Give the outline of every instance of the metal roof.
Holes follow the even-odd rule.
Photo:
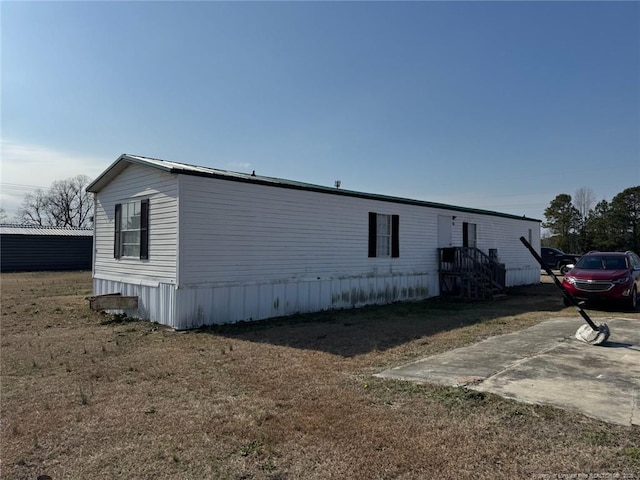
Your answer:
[[[211,168],[129,154],[123,154],[85,189],[89,192],[97,193],[109,183],[130,164],[138,164],[162,170],[170,173],[200,176],[286,188],[311,191],[330,194],[354,197],[443,209],[469,213],[474,213],[523,220],[541,222],[541,220],[499,212],[412,199],[360,192],[335,188],[272,177],[257,175],[253,172],[249,174]]]
[[[265,184],[266,183],[276,186],[294,186],[299,188],[314,189],[325,189],[333,193],[333,189],[317,185],[265,176],[256,175],[254,172],[250,174],[188,164],[130,154],[123,154],[85,189],[89,192],[98,192],[124,170],[128,164],[139,164],[165,171],[169,173],[211,177]]]
[[[89,228],[75,228],[53,227],[34,225],[10,224],[0,224],[0,235],[29,235],[52,236],[93,236],[93,229]]]

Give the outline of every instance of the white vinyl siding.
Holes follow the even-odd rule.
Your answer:
[[[428,248],[437,241],[437,219],[427,213],[428,209],[398,203],[391,206],[388,202],[307,191],[190,176],[180,176],[181,199],[180,284],[255,281],[354,277],[395,272],[399,274],[422,272],[435,273],[437,256],[434,248]],[[403,226],[400,238],[401,258],[368,258],[368,211],[377,211],[388,211],[401,217]]]
[[[177,222],[177,175],[165,173],[158,170],[131,164],[111,182],[96,194],[95,223],[95,251],[94,276],[111,280],[128,279],[134,283],[147,282],[151,284],[161,282],[176,283]],[[115,259],[114,254],[115,205],[135,203],[139,206],[142,199],[149,199],[149,226],[148,259],[143,260],[133,255]]]
[[[192,176],[180,176],[181,201],[180,284],[246,282],[355,277],[359,276],[393,274],[437,273],[438,216],[452,213],[443,209],[314,192]],[[452,229],[452,246],[462,246],[462,221],[476,224],[477,247],[486,252],[495,247],[502,261],[519,268],[536,268],[536,262],[517,239],[534,226],[539,228],[539,223],[480,214],[455,212]],[[401,220],[400,257],[368,258],[368,213],[372,211],[398,214]],[[539,235],[534,235],[534,245],[539,243]]]

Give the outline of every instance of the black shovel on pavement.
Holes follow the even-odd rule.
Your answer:
[[[524,237],[520,237],[520,240],[530,252],[538,262],[542,268],[553,280],[556,285],[561,290],[564,297],[568,303],[575,307],[587,324],[580,327],[574,336],[579,340],[592,345],[599,345],[606,341],[610,335],[609,326],[605,323],[599,325],[595,324],[574,298],[564,287],[549,267]]]

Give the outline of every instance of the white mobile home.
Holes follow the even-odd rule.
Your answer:
[[[138,311],[128,313],[179,329],[347,307],[424,299],[442,294],[442,247],[466,247],[489,254],[504,266],[504,286],[539,283],[540,267],[518,239],[523,236],[540,250],[540,221],[501,213],[325,187],[252,174],[244,174],[124,154],[86,188],[95,195],[93,285],[95,295],[119,293],[138,297]]]

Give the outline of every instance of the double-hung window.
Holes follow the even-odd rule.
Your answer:
[[[115,205],[115,224],[114,247],[114,257],[117,258],[127,257],[131,258],[148,259],[148,227],[149,201],[146,199]]]
[[[376,257],[383,257],[390,256],[391,250],[391,216],[384,214],[377,214],[376,239]]]
[[[373,212],[369,212],[369,236],[368,257],[390,257],[394,258],[399,257],[399,216]]]
[[[477,224],[465,222],[463,222],[463,247],[470,247],[475,248],[477,245]]]

